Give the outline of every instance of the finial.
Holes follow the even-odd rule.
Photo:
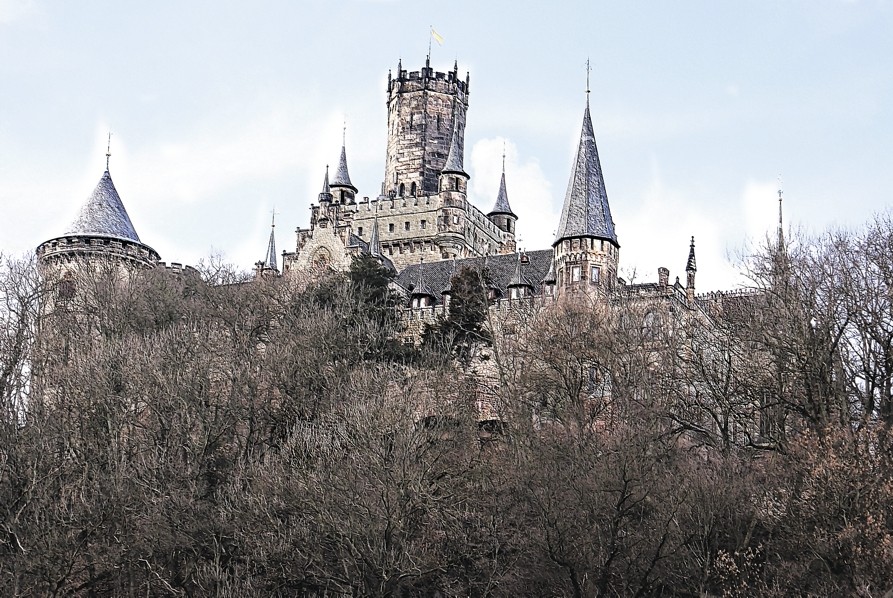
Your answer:
[[[782,177],[780,173],[778,176],[778,190],[779,212],[779,231],[781,231],[783,227],[782,214],[783,193],[782,186]]]
[[[276,212],[274,207],[272,211],[271,210],[272,215],[271,228],[275,229],[275,218]]]
[[[586,88],[587,100],[590,93],[590,80],[591,66],[589,58],[587,58],[586,65]]]
[[[505,159],[506,155],[505,144],[505,140],[503,140],[502,164],[502,169],[503,175],[505,172]]]
[[[343,124],[342,145],[346,147],[346,117],[344,118]]]
[[[112,133],[109,130],[108,137],[108,141],[106,157],[106,172],[108,172],[109,168],[109,162],[111,154],[110,151],[110,146]]]

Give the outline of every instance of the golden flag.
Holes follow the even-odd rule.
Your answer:
[[[432,37],[438,44],[442,46],[444,41],[444,38],[437,32],[431,26],[431,35]]]

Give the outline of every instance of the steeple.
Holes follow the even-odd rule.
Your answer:
[[[378,259],[382,254],[381,249],[379,227],[377,209],[374,219],[368,247],[369,247],[369,254]]]
[[[686,288],[686,296],[689,304],[693,304],[695,297],[695,278],[697,269],[696,264],[694,235],[691,239],[688,258],[686,266],[687,281]],[[677,278],[677,285],[678,283],[678,276]]]
[[[688,257],[686,267],[686,272],[697,272],[695,253],[695,245],[694,236],[692,236],[691,239]]]
[[[505,150],[503,150],[503,154],[502,171],[500,185],[496,201],[492,210],[488,213],[488,217],[500,214],[505,214],[517,218],[510,207],[506,188],[505,165]]]
[[[333,198],[330,187],[329,180],[329,168],[326,164],[326,171],[323,185],[322,190],[318,197],[321,204],[324,202],[331,202]]]
[[[275,241],[275,211],[272,216],[271,229],[264,267],[271,270],[278,271]]]
[[[338,167],[331,183],[331,187],[343,187],[349,189],[354,193],[356,193],[357,189],[351,182],[347,166],[346,149],[346,129],[345,129]]]
[[[588,98],[588,94],[579,145],[575,156],[558,229],[553,246],[565,239],[576,237],[589,237],[606,240],[619,247],[610,210],[592,124]]]

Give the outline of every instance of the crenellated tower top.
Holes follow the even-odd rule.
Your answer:
[[[437,192],[439,175],[446,165],[453,135],[455,130],[460,155],[464,150],[464,132],[468,103],[469,75],[460,80],[457,63],[450,72],[435,71],[430,65],[430,59],[426,59],[425,66],[416,71],[404,70],[400,61],[396,74],[389,76],[387,93],[388,117],[388,139],[385,176],[382,187],[382,196],[396,196],[429,195]]]

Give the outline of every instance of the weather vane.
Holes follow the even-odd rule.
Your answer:
[[[112,133],[109,130],[108,136],[108,140],[106,158],[106,171],[110,170],[109,169],[109,162],[111,154],[110,151],[110,146]]]

